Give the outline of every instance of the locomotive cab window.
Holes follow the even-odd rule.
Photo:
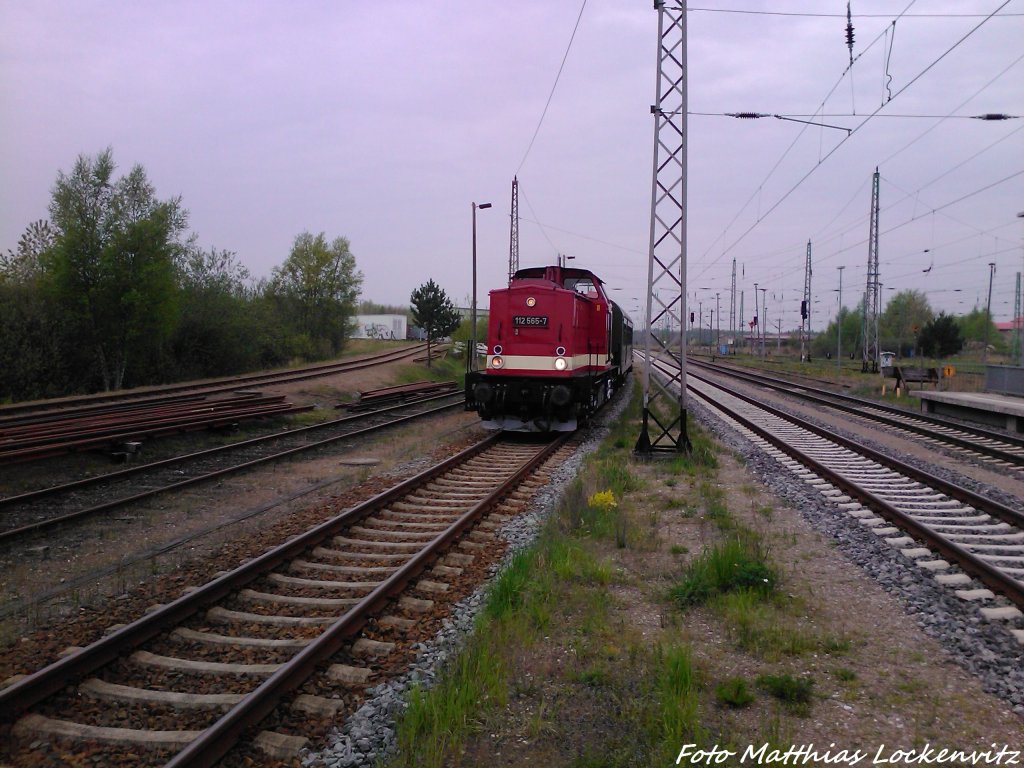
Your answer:
[[[599,294],[593,280],[589,277],[581,277],[579,278],[567,278],[564,282],[564,287],[591,298],[599,298]]]

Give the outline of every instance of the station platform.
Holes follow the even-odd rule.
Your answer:
[[[911,394],[921,400],[922,412],[948,416],[987,425],[1003,428],[1012,432],[1024,433],[1024,398],[987,393],[945,392],[915,390]]]

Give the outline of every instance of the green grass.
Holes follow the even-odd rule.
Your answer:
[[[737,538],[731,538],[705,550],[689,564],[669,590],[669,598],[681,607],[702,605],[718,595],[737,590],[744,590],[766,599],[775,588],[779,577],[768,561],[763,549]]]
[[[505,705],[508,668],[492,644],[475,635],[446,671],[440,682],[430,689],[412,687],[408,696],[408,707],[399,722],[397,732],[398,754],[390,765],[438,768],[446,764],[446,755],[455,750],[478,728],[477,712],[482,708]]]
[[[715,696],[719,703],[730,708],[744,708],[754,701],[754,695],[749,691],[746,680],[740,677],[731,677],[715,685]]]
[[[701,739],[704,735],[698,719],[699,687],[698,677],[689,649],[685,646],[657,647],[655,659],[656,671],[656,693],[658,705],[660,740],[672,754],[687,740]]]
[[[814,682],[811,678],[803,677],[798,678],[786,673],[780,674],[768,674],[760,675],[757,679],[758,686],[783,703],[787,708],[796,714],[805,715],[809,712]]]

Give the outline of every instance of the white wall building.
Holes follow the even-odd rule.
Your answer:
[[[407,337],[408,322],[406,315],[357,315],[354,319],[356,325],[351,338],[395,339],[404,341]]]

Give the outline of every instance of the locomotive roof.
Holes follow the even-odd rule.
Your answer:
[[[591,278],[595,283],[603,285],[604,281],[589,270],[580,268],[553,266],[541,266],[518,269],[513,276],[513,280],[542,280],[554,283],[560,286],[564,285],[565,279],[576,279],[586,277]]]

